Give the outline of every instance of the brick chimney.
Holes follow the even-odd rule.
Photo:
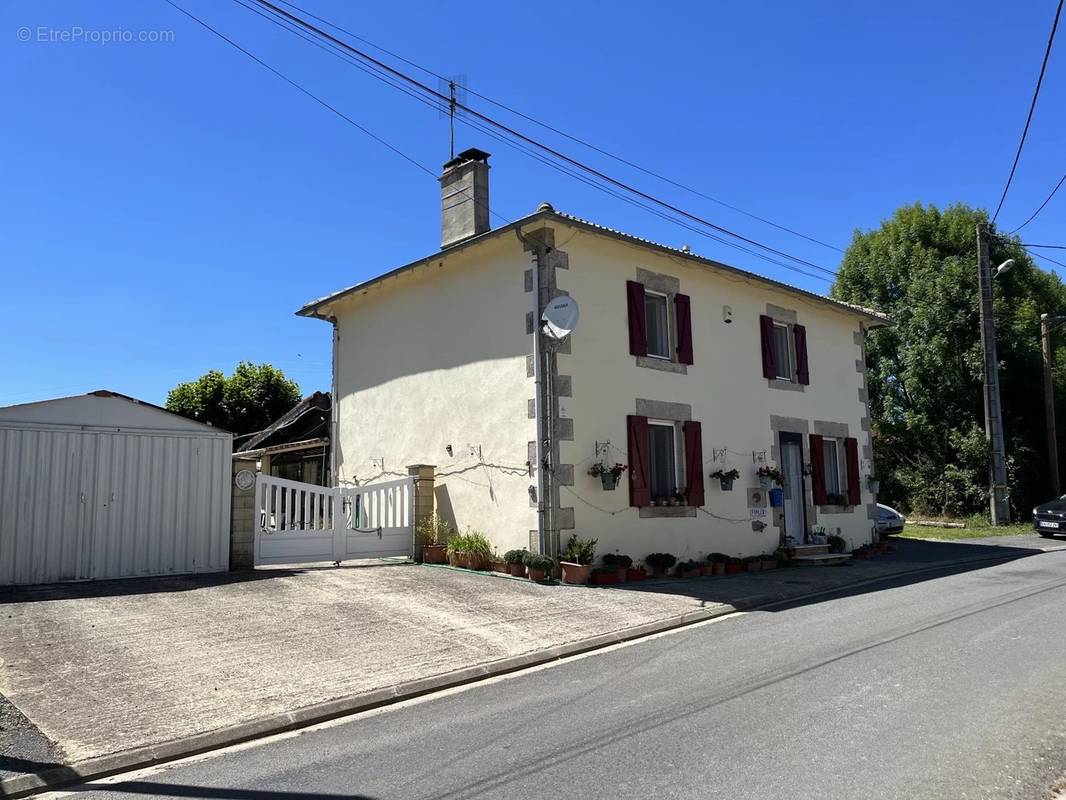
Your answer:
[[[489,205],[488,159],[491,154],[472,148],[464,151],[443,166],[443,172],[439,180],[441,187],[442,229],[441,247],[445,248],[490,230]]]

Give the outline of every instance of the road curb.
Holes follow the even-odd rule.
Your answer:
[[[0,797],[17,798],[192,756],[271,735],[287,732],[468,684],[675,629],[742,611],[765,609],[791,602],[799,602],[875,583],[964,565],[1002,563],[1026,557],[1022,555],[998,556],[935,565],[858,580],[835,587],[787,597],[760,597],[751,601],[688,612],[669,618],[540,650],[309,706],[161,744],[137,748],[35,773],[0,779]],[[1031,554],[1049,551],[1035,550]]]

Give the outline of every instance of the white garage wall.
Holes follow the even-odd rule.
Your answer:
[[[223,432],[208,431],[204,434],[183,431],[75,430],[46,425],[0,423],[0,585],[215,571],[228,569],[231,438]]]

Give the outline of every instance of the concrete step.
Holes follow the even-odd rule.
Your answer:
[[[792,561],[804,565],[819,566],[843,563],[851,559],[851,555],[847,553],[813,553],[815,554],[797,555]]]
[[[804,555],[824,554],[829,552],[829,546],[825,544],[821,545],[807,544],[809,545],[797,545],[794,549],[796,550],[797,556]]]

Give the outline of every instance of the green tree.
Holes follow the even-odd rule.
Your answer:
[[[834,297],[884,311],[892,317],[895,326],[872,331],[868,337],[867,356],[875,461],[882,480],[882,498],[918,512],[957,516],[988,512],[987,446],[984,435],[983,381],[976,266],[976,223],[988,221],[986,212],[959,204],[942,210],[918,204],[901,208],[877,230],[855,233],[830,294]],[[995,315],[1010,493],[1015,514],[1049,498],[1039,331],[1040,313],[1066,313],[1066,289],[1058,277],[1036,267],[1017,239],[999,236],[992,239],[991,260],[993,266],[1013,257],[1017,266],[994,281]],[[1066,386],[1066,373],[1056,370],[1057,397]]]
[[[225,377],[221,371],[211,370],[196,380],[179,384],[167,394],[166,408],[178,414],[240,434],[250,433],[261,430],[286,412],[301,399],[299,386],[270,364],[256,364],[240,362],[231,376]]]

